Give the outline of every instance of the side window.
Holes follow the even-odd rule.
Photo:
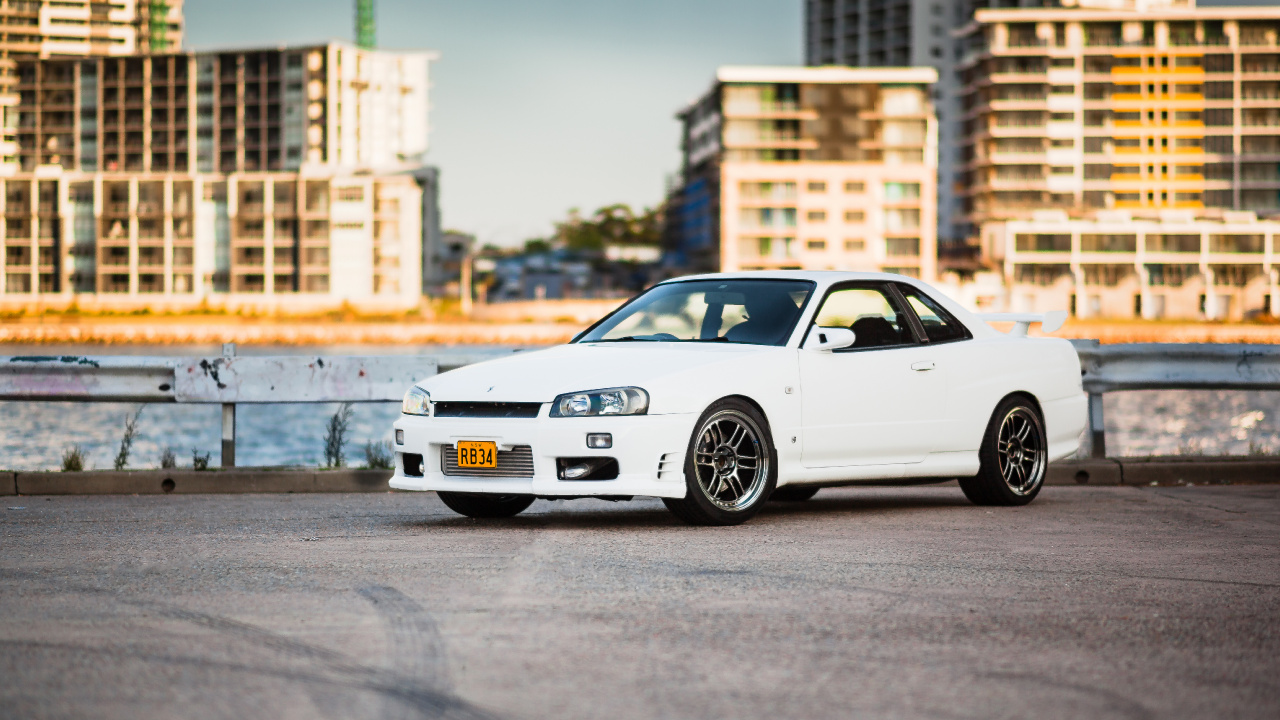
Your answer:
[[[899,284],[899,289],[923,325],[926,335],[931,343],[946,342],[971,338],[967,329],[936,302],[913,287]]]
[[[815,317],[815,324],[824,327],[847,327],[855,333],[855,342],[851,349],[902,346],[916,344],[907,316],[901,311],[882,288],[872,287],[855,287],[836,290],[829,294]]]

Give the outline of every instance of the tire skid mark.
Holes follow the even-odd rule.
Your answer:
[[[54,643],[0,639],[0,646],[44,647],[75,652],[99,653],[154,662],[163,662],[257,673],[305,683],[309,686],[336,685],[373,692],[384,698],[393,699],[404,717],[438,718],[466,720],[492,720],[495,716],[444,690],[447,680],[443,667],[437,667],[431,676],[437,685],[429,685],[392,669],[369,668],[342,653],[295,640],[257,626],[228,618],[186,609],[161,601],[125,597],[122,590],[90,585],[58,582],[60,593],[72,592],[109,597],[122,605],[145,610],[170,619],[198,626],[243,640],[257,646],[319,665],[309,670],[290,670],[277,667],[267,668],[195,657],[133,652],[117,647],[110,648]],[[443,665],[442,644],[431,620],[418,604],[392,588],[374,588],[372,594],[394,613],[409,619],[404,652],[417,655],[416,646],[432,646],[430,639],[434,634],[436,650],[429,655],[441,661],[427,664]],[[52,579],[35,572],[0,568],[0,577],[47,583]]]
[[[1127,718],[1138,720],[1153,720],[1158,716],[1140,703],[1108,689],[1066,681],[1034,673],[991,671],[975,673],[976,677],[1020,683],[1028,683],[1058,690],[1076,693],[1084,697],[1092,697],[1102,702],[1105,709],[1116,712]]]
[[[325,688],[336,686],[352,690],[367,691],[395,698],[418,711],[419,717],[440,718],[447,720],[495,720],[495,716],[472,706],[458,698],[420,688],[407,687],[401,678],[365,668],[359,673],[349,674],[287,669],[276,665],[258,665],[163,653],[141,652],[117,646],[105,647],[50,641],[0,639],[0,647],[7,647],[103,656],[108,659],[141,661],[169,666],[184,666],[202,670],[214,670],[272,677],[287,681]]]
[[[390,670],[408,681],[411,686],[439,694],[448,694],[452,686],[448,671],[445,645],[434,619],[421,605],[395,588],[371,585],[358,588],[357,592],[372,603],[373,607],[387,624],[390,632]],[[384,710],[381,717],[390,719],[411,718],[415,709],[396,702]]]

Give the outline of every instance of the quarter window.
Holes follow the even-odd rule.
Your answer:
[[[899,284],[898,287],[907,301],[922,323],[926,336],[931,343],[945,342],[967,339],[971,336],[963,326],[934,300],[923,294],[913,287]]]
[[[882,287],[853,287],[835,290],[828,295],[815,318],[815,323],[822,327],[847,327],[855,333],[855,340],[852,349],[904,346],[916,344],[907,317]]]

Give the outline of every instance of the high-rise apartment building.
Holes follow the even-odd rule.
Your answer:
[[[1195,8],[1191,2],[1169,7],[1139,0],[1133,9],[980,10],[961,36],[965,134],[962,217],[990,262],[1001,264],[1016,301],[1024,306],[1048,294],[1083,315],[1237,318],[1252,312],[1276,311],[1275,237],[1279,230],[1280,186],[1280,9],[1256,7]]]
[[[966,234],[959,211],[957,186],[962,165],[959,153],[964,131],[960,98],[962,81],[955,65],[965,50],[953,31],[970,23],[978,9],[992,8],[1095,7],[1144,10],[1148,7],[1194,6],[1194,0],[805,0],[805,59],[810,66],[841,65],[856,67],[935,67],[940,80],[933,86],[933,99],[938,119],[939,133],[938,234],[945,246],[964,242]]]
[[[936,269],[935,198],[937,133],[929,91],[937,76],[932,68],[874,69],[775,67],[723,67],[709,92],[678,114],[683,123],[683,184],[672,209],[676,250],[691,267],[729,271],[752,269],[810,269],[883,270],[931,279]]]
[[[392,53],[330,43],[316,46],[244,51],[31,60],[17,62],[16,153],[4,180],[4,273],[0,281],[0,296],[69,300],[86,293],[107,304],[154,303],[158,295],[179,304],[231,296],[250,301],[265,297],[296,305],[345,300],[415,305],[421,295],[424,246],[439,242],[434,169],[421,167],[427,144],[428,53]]]
[[[0,119],[0,163],[12,162],[16,148],[14,131],[18,122],[15,106],[20,102],[15,90],[18,61],[42,58],[95,55],[118,56],[152,52],[171,52],[181,49],[183,34],[183,0],[114,0],[110,2],[81,0],[0,0],[0,108],[6,112]]]

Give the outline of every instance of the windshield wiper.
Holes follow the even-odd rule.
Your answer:
[[[727,337],[720,336],[713,338],[693,338],[681,341],[684,342],[732,342]]]

